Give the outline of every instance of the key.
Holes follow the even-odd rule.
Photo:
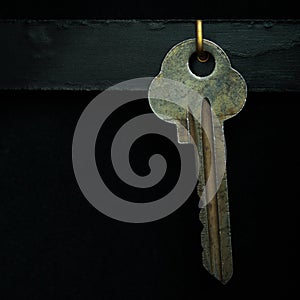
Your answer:
[[[228,196],[226,166],[226,152],[223,125],[224,121],[236,115],[243,107],[246,101],[247,87],[244,79],[237,71],[233,69],[225,52],[216,44],[208,40],[203,40],[203,47],[215,60],[215,67],[210,75],[203,77],[196,76],[189,68],[189,59],[196,50],[195,39],[188,39],[174,46],[168,53],[163,61],[160,72],[154,79],[149,88],[149,103],[154,113],[163,120],[177,124],[178,142],[183,143],[194,142],[199,165],[198,184],[197,189],[200,200],[199,204],[201,208],[199,217],[203,227],[201,235],[202,253],[202,262],[207,271],[224,284],[230,280],[233,270]]]

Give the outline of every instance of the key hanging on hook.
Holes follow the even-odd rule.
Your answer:
[[[202,23],[200,19],[196,23],[197,32],[196,38],[185,40],[172,47],[163,60],[160,72],[151,83],[149,90],[149,103],[154,113],[163,120],[176,124],[178,129],[177,135],[179,143],[185,143],[189,141],[194,141],[196,155],[200,165],[197,190],[200,210],[199,217],[203,227],[201,234],[202,254],[202,262],[205,269],[224,284],[229,281],[233,273],[229,205],[227,185],[226,158],[226,152],[223,122],[236,115],[243,107],[246,101],[247,89],[246,82],[240,74],[232,68],[229,59],[223,49],[213,42],[202,38]],[[208,54],[215,62],[215,69],[207,76],[199,76],[194,74],[189,67],[189,61],[196,49],[198,60],[202,63],[209,59]],[[183,126],[187,130],[182,130]]]

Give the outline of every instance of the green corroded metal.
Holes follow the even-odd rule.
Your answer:
[[[192,73],[189,67],[189,59],[195,51],[195,39],[188,39],[174,46],[167,54],[163,61],[160,72],[157,76],[155,80],[159,80],[160,78],[164,78],[180,82],[199,93],[202,96],[208,99],[215,115],[222,121],[234,116],[242,109],[246,101],[247,87],[244,79],[237,71],[233,69],[227,56],[223,50],[216,44],[208,40],[203,39],[204,50],[210,53],[215,58],[215,67],[212,73],[205,77],[200,77]],[[174,105],[170,104],[170,109],[165,107],[166,103],[161,107],[161,103],[156,100],[152,101],[151,96],[151,89],[150,91],[150,104],[154,112],[160,115],[164,115],[168,118],[171,117],[176,120],[181,118],[183,111],[177,106],[178,111],[174,110]]]

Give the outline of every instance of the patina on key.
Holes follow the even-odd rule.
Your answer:
[[[209,76],[201,77],[194,74],[189,67],[189,60],[196,50],[195,39],[188,39],[174,46],[168,53],[163,61],[160,73],[154,79],[149,89],[149,103],[154,113],[163,120],[177,124],[179,143],[187,143],[193,140],[196,145],[200,168],[198,179],[198,192],[201,202],[200,219],[203,225],[201,240],[203,249],[202,256],[203,265],[213,276],[225,284],[232,277],[232,255],[226,169],[226,153],[223,126],[224,121],[236,115],[244,106],[246,99],[247,89],[245,81],[241,75],[231,67],[230,61],[224,51],[216,44],[208,40],[203,40],[203,50],[215,59],[215,68]],[[166,95],[161,97],[157,95]]]

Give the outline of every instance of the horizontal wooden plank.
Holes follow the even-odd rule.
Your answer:
[[[138,77],[155,76],[159,71],[162,60],[169,49],[175,44],[185,39],[194,37],[194,20],[48,20],[44,21],[22,20],[1,20],[0,25],[1,48],[0,59],[0,89],[61,90],[102,90],[118,82]],[[227,53],[233,65],[246,79],[250,91],[300,91],[299,79],[300,69],[300,20],[206,20],[204,24],[204,36],[220,45]]]

